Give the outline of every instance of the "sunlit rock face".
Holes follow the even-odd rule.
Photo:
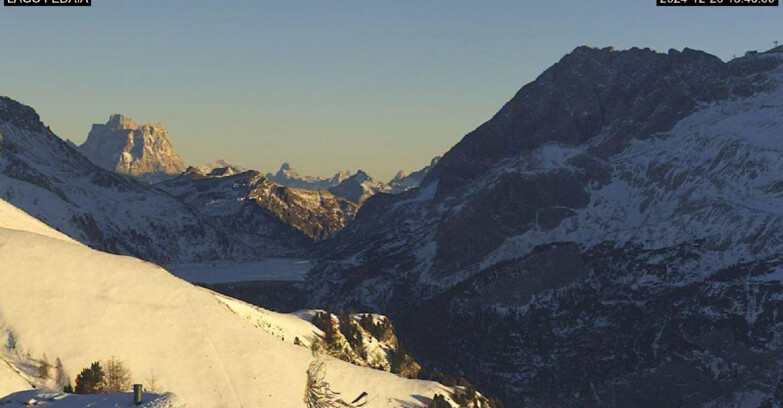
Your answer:
[[[160,181],[183,172],[185,168],[183,161],[176,152],[165,127],[160,123],[137,124],[130,118],[114,113],[106,124],[94,124],[85,143],[79,147],[79,151],[87,157],[94,163],[106,169],[129,175],[150,182]]]

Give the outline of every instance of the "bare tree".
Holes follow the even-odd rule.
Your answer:
[[[128,391],[131,387],[131,372],[124,362],[113,356],[113,357],[103,363],[106,375],[105,376],[101,391],[105,393],[116,393]]]
[[[60,358],[58,356],[55,361],[54,370],[55,370],[54,377],[55,382],[58,388],[59,388],[67,384],[65,381],[65,377],[63,364]]]
[[[49,372],[51,368],[51,364],[49,363],[48,358],[46,354],[43,354],[43,356],[42,360],[40,360],[37,372],[37,377],[41,379],[48,379],[49,377]]]
[[[330,384],[325,381],[326,370],[324,360],[318,356],[310,365],[307,371],[307,382],[305,391],[304,402],[308,408],[350,408],[354,406],[345,402],[337,397],[341,394],[332,390]]]
[[[160,393],[162,390],[158,377],[154,370],[150,370],[150,376],[145,379],[146,385],[147,390],[153,393]]]

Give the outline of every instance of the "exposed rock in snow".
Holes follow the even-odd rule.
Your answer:
[[[85,142],[79,147],[79,151],[87,157],[94,163],[108,170],[133,176],[146,181],[153,182],[162,180],[181,173],[185,168],[182,160],[175,151],[172,143],[164,126],[159,123],[153,123],[138,125],[130,118],[114,113],[106,124],[94,124]]]

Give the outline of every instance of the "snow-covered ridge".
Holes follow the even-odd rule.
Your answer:
[[[241,315],[227,306],[240,304],[184,282],[157,266],[132,258],[101,253],[57,236],[54,231],[42,235],[40,223],[0,200],[1,214],[14,214],[13,229],[0,226],[0,326],[5,336],[13,336],[13,348],[3,341],[0,350],[5,360],[23,362],[44,354],[61,359],[66,374],[71,378],[93,361],[115,356],[127,362],[134,376],[133,381],[141,383],[153,372],[163,389],[175,393],[179,398],[165,400],[174,406],[209,407],[302,407],[307,368],[314,358],[308,349],[294,344],[249,321],[254,313],[263,313],[271,327],[279,327],[284,332],[300,333],[305,338],[309,323],[299,318],[253,309]],[[327,378],[333,389],[350,396],[369,393],[366,407],[398,407],[401,403],[416,407],[436,393],[449,394],[449,389],[433,382],[408,380],[386,373],[327,358]],[[49,404],[54,407],[71,407],[83,399],[69,397]],[[12,393],[25,384],[7,384],[4,376],[0,384]],[[33,365],[23,364],[24,369],[34,369]]]
[[[204,223],[200,216],[177,200],[159,190],[94,165],[72,147],[52,133],[41,124],[33,125],[38,118],[32,109],[14,101],[6,100],[4,109],[0,114],[0,197],[39,219],[48,225],[89,246],[114,253],[129,254],[160,262],[185,262],[219,258],[248,258],[252,252],[219,226]]]

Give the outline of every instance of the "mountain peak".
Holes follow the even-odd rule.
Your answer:
[[[138,129],[139,127],[131,118],[123,115],[115,113],[116,114],[111,114],[109,120],[106,124],[106,126],[110,126],[114,128],[127,129]]]
[[[37,112],[32,108],[8,97],[0,96],[0,124],[5,123],[9,123],[17,127],[35,131],[45,128],[45,126],[41,121]]]
[[[182,160],[175,151],[167,131],[161,123],[150,123],[139,125],[130,118],[119,114],[112,114],[106,124],[94,124],[85,142],[79,147],[79,151],[97,165],[106,169],[133,176],[146,181],[155,182],[183,172],[185,168]]]

